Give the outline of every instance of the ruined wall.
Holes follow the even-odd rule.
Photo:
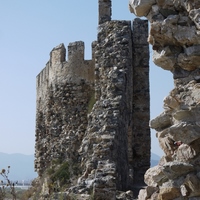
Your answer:
[[[199,33],[200,29],[199,23],[200,9],[200,2],[192,0],[161,0],[141,1],[130,0],[130,10],[139,16],[146,16],[151,23],[151,27],[149,35],[149,41],[153,48],[154,52],[153,59],[155,63],[164,69],[172,71],[174,78],[174,88],[164,100],[164,112],[150,122],[150,126],[156,130],[160,146],[165,153],[158,166],[148,170],[145,175],[145,181],[148,186],[146,190],[140,190],[139,199],[161,199],[166,200],[170,199],[183,200],[193,200],[200,199],[200,133],[200,103],[200,89],[199,85],[200,79],[200,57],[199,51],[200,37]]]
[[[83,159],[87,161],[85,163],[87,174],[82,178],[89,183],[93,180],[95,180],[94,189],[95,199],[115,199],[116,195],[116,190],[127,190],[129,178],[128,149],[127,150],[128,134],[127,136],[128,129],[131,123],[132,107],[132,91],[129,86],[132,85],[132,51],[131,28],[130,22],[122,21],[113,21],[102,24],[99,28],[98,41],[95,54],[96,58],[95,73],[96,77],[95,81],[95,85],[97,100],[89,117],[88,126],[84,140],[84,144],[82,148]],[[86,147],[88,151],[84,151]]]
[[[142,184],[143,180],[143,175],[145,171],[149,168],[150,164],[150,152],[151,147],[150,134],[149,124],[150,116],[150,106],[149,73],[149,47],[147,39],[148,37],[148,21],[141,20],[139,19],[135,19],[132,24],[133,30],[133,61],[132,59],[133,65],[133,108],[132,106],[133,113],[132,122],[133,126],[132,137],[133,135],[132,143],[133,155],[130,161],[133,165],[134,177],[134,182],[138,184]]]
[[[39,175],[41,175],[49,165],[52,160],[60,159],[62,160],[66,159],[73,160],[78,158],[77,151],[78,146],[82,140],[87,124],[87,117],[89,106],[89,102],[92,97],[93,92],[94,72],[94,60],[84,60],[84,42],[76,42],[74,43],[70,43],[68,47],[68,61],[65,61],[65,57],[66,51],[64,45],[62,44],[53,49],[50,54],[50,59],[46,66],[37,77],[37,102],[36,125],[36,139],[35,168]]]
[[[88,135],[93,135],[92,143],[96,145],[86,153],[86,158],[92,154],[92,163],[89,161],[89,170],[95,169],[95,178],[94,193],[96,198],[103,199],[115,199],[117,190],[124,191],[134,188],[134,184],[138,185],[143,183],[143,175],[150,165],[150,133],[148,125],[149,119],[149,82],[148,78],[149,72],[149,54],[147,41],[148,25],[147,21],[135,19],[131,27],[131,21],[115,21],[107,22],[99,26],[98,41],[95,55],[96,55],[95,75],[96,73],[95,83],[96,95],[98,99],[93,109],[89,123],[89,130]],[[99,119],[95,118],[99,115]],[[144,54],[141,56],[141,51]]]
[[[143,178],[145,171],[150,167],[150,151],[149,110],[149,48],[147,43],[148,29],[148,22],[136,18],[133,23],[130,21],[111,21],[111,1],[103,1],[99,0],[99,10],[100,14],[97,41],[93,43],[93,59],[90,61],[84,61],[84,46],[82,42],[70,43],[68,49],[68,61],[65,61],[65,49],[63,44],[53,49],[50,55],[50,60],[47,65],[37,77],[37,105],[36,128],[36,154],[35,167],[40,176],[44,175],[45,170],[51,166],[53,160],[59,159],[63,162],[66,161],[77,165],[79,169],[78,175],[70,178],[66,194],[74,196],[78,199],[84,194],[84,198],[89,199],[91,194],[95,200],[112,200],[116,199],[118,195],[117,191],[135,190],[136,185],[143,184]]]

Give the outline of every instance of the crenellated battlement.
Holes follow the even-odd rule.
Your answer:
[[[59,64],[66,61],[66,51],[65,47],[63,43],[61,43],[61,44],[57,46],[54,48],[53,49],[50,53],[50,64],[52,65]]]
[[[84,52],[85,48],[84,43],[83,41],[75,41],[77,42],[69,43],[68,48],[68,59],[69,61],[73,61],[78,59],[83,61],[84,59]]]
[[[37,92],[40,93],[44,93],[47,88],[51,85],[59,84],[59,83],[64,81],[73,82],[80,82],[81,79],[84,80],[90,84],[93,83],[94,79],[94,53],[95,43],[92,44],[92,59],[90,60],[85,60],[84,57],[85,50],[85,46],[83,41],[75,41],[77,42],[69,43],[67,51],[68,53],[68,58],[66,62],[66,49],[63,43],[59,45],[52,49],[50,53],[50,58],[46,65],[38,75],[36,79],[37,79]]]

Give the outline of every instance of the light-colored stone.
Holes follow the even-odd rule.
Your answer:
[[[165,188],[161,187],[159,193],[159,198],[162,200],[174,200],[176,198],[180,197],[181,194],[179,189],[177,188]]]
[[[173,162],[169,162],[164,165],[162,171],[168,179],[172,179],[172,180],[177,178],[178,177],[182,176],[190,172],[194,171],[194,166],[190,164],[174,161]]]
[[[138,200],[146,200],[147,198],[147,193],[146,189],[142,189],[139,191]]]
[[[161,130],[165,129],[165,128],[170,126],[171,124],[171,116],[166,112],[161,113],[159,116],[158,116],[150,121],[150,127],[158,131]]]
[[[158,190],[158,188],[157,187],[147,186],[147,188],[145,189],[141,189],[138,196],[138,200],[146,200],[150,199],[154,192],[155,194]]]
[[[166,177],[164,173],[163,172],[163,167],[161,166],[157,166],[153,167],[147,170],[144,177],[144,180],[147,185],[152,187],[156,187],[161,184],[161,183],[166,181]]]
[[[187,197],[185,196],[189,196],[190,192],[188,187],[187,186],[183,184],[183,186],[182,184],[180,188],[182,196]]]
[[[179,161],[183,162],[190,161],[196,157],[198,155],[199,151],[197,151],[191,146],[187,144],[183,144],[177,149],[176,154],[176,156]]]
[[[130,11],[134,13],[135,14],[140,17],[145,16],[148,14],[153,4],[155,4],[156,0],[129,0]]]
[[[181,193],[182,191],[185,195],[186,196],[194,197],[196,196],[200,196],[200,180],[197,176],[196,174],[188,174],[186,177],[186,178],[183,185],[182,184],[182,189]],[[185,187],[185,191],[184,189]]]
[[[153,62],[157,65],[161,67],[165,70],[167,70],[172,71],[176,62],[176,58],[174,56],[170,51],[168,47],[167,47],[160,52],[156,51],[153,51]]]
[[[169,109],[177,109],[180,105],[181,101],[180,103],[179,99],[173,96],[170,95],[164,98],[164,108],[168,110]]]
[[[167,128],[164,130],[158,133],[157,135],[160,140],[163,138],[167,137],[171,142],[170,146],[173,146],[173,142],[180,141],[183,143],[188,144],[194,141],[200,137],[200,127],[197,125],[190,123],[186,122],[182,122],[178,124],[175,124],[169,128]],[[167,144],[166,147],[167,149]]]
[[[132,200],[134,197],[133,193],[130,189],[129,191],[123,192],[117,192],[120,193],[116,195],[116,200]]]

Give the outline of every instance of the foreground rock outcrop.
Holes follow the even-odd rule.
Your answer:
[[[157,136],[161,147],[165,154],[158,166],[149,169],[145,175],[145,181],[148,186],[145,190],[141,190],[139,196],[140,200],[148,199],[153,200],[159,199],[166,200],[196,200],[200,199],[200,108],[200,20],[200,1],[192,0],[153,0],[149,1],[143,0],[130,0],[129,5],[130,11],[139,16],[145,16],[149,21],[151,25],[148,41],[152,45],[153,51],[153,60],[155,64],[161,67],[165,70],[169,70],[173,73],[174,79],[174,88],[164,100],[164,112],[150,122],[150,126],[157,131]]]

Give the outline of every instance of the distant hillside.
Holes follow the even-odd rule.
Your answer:
[[[158,165],[158,163],[161,158],[157,155],[153,153],[151,153],[151,167]]]
[[[31,180],[37,177],[37,173],[34,172],[34,155],[30,155],[16,154],[11,154],[1,153],[0,151],[0,170],[4,168],[7,169],[7,166],[10,166],[10,172],[9,176],[10,180]],[[0,176],[0,180],[2,179]]]

